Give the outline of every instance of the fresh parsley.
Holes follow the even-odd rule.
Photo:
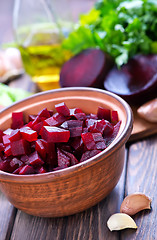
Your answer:
[[[136,54],[141,53],[145,54],[152,53],[157,53],[157,0],[99,0],[91,10],[86,14],[80,16],[79,23],[77,29],[70,33],[69,37],[65,39],[62,46],[70,51],[74,54],[76,54],[87,48],[96,47],[101,49],[105,52],[111,55],[115,60],[117,66],[127,63],[128,59]]]

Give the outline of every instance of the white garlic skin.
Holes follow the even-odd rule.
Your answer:
[[[132,228],[137,229],[137,226],[134,220],[128,215],[124,213],[115,213],[117,214],[113,214],[109,219],[108,218],[107,225],[110,231],[118,230],[122,230],[128,228]]]

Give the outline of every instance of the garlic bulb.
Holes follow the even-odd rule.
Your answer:
[[[141,117],[150,122],[157,122],[157,98],[154,99],[144,104],[140,107],[138,108],[137,112],[139,115]]]

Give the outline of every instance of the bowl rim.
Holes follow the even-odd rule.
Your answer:
[[[0,111],[0,115],[14,106],[26,101],[26,100],[33,99],[41,95],[46,95],[50,93],[51,94],[58,92],[71,91],[90,91],[97,92],[108,95],[112,97],[118,101],[124,108],[126,112],[126,124],[123,130],[120,135],[116,137],[110,145],[104,150],[100,153],[89,159],[83,162],[77,164],[73,166],[55,171],[39,174],[21,175],[9,173],[4,171],[0,170],[0,182],[3,181],[13,182],[32,183],[32,184],[37,183],[45,182],[54,181],[59,178],[60,179],[81,170],[93,165],[101,160],[104,153],[107,157],[111,155],[113,151],[119,149],[122,145],[126,143],[130,136],[133,126],[133,114],[131,109],[128,103],[123,99],[119,96],[113,93],[106,90],[96,88],[88,87],[67,87],[65,88],[55,89],[42,92],[36,93],[23,99],[16,102],[7,107],[6,107]]]

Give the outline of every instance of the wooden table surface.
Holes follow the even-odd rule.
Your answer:
[[[116,239],[127,240],[132,239],[143,240],[148,240],[157,239],[157,224],[156,222],[157,214],[156,200],[157,194],[157,137],[155,135],[136,142],[131,142],[126,145],[126,156],[124,169],[120,180],[118,184],[108,197],[92,208],[72,216],[60,218],[44,218],[34,217],[14,208],[3,195],[4,194],[0,193],[0,240],[51,240],[112,240]],[[128,194],[141,191],[152,198],[152,207],[151,211],[147,210],[140,212],[133,217],[138,227],[137,230],[128,229],[120,231],[110,232],[106,224],[109,217],[113,214],[119,212],[120,206],[124,197]],[[13,0],[2,0],[0,7],[0,43],[13,40],[11,26],[11,14],[13,7]],[[20,87],[31,91],[35,91],[35,87],[28,76],[24,74],[24,76],[11,82],[9,86]]]

